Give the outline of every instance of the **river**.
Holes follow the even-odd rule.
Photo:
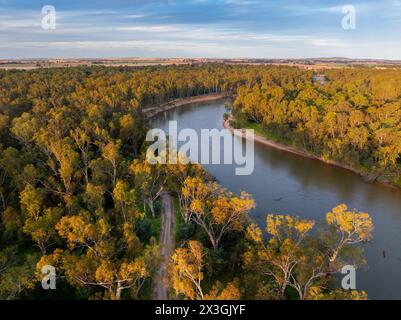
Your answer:
[[[349,208],[367,212],[371,215],[375,226],[372,242],[365,247],[366,267],[357,271],[357,289],[366,291],[371,299],[401,299],[401,191],[376,183],[367,183],[361,177],[347,170],[325,164],[317,160],[309,159],[259,144],[255,144],[255,169],[253,174],[249,176],[235,176],[235,165],[205,165],[206,170],[218,179],[221,185],[235,192],[245,191],[253,195],[256,202],[256,208],[252,213],[253,220],[264,228],[266,213],[278,213],[289,214],[319,221],[325,218],[326,213],[336,206],[344,202]],[[152,121],[152,128],[160,128],[168,132],[168,121],[177,120],[179,129],[192,128],[199,132],[203,129],[223,129],[224,100],[186,106],[159,114]],[[239,138],[233,143],[240,143]]]

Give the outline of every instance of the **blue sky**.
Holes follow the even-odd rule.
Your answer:
[[[343,1],[291,0],[146,0],[97,0],[62,1],[56,0],[39,1],[33,0],[0,0],[0,58],[105,57],[178,57],[277,58],[335,57],[401,59],[401,0],[347,0]],[[41,10],[44,5],[53,5],[57,10],[56,30],[43,30],[41,26]],[[341,8],[345,5],[353,5],[356,10],[356,30],[344,30],[341,25],[344,15]]]

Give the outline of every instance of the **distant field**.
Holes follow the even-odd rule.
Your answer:
[[[122,66],[133,67],[179,65],[210,63],[219,63],[231,65],[272,65],[279,66],[296,67],[307,70],[313,70],[317,71],[327,69],[335,69],[362,66],[384,69],[398,67],[401,65],[401,61],[367,60],[338,60],[334,61],[316,60],[283,60],[227,59],[187,59],[183,58],[171,59],[157,59],[135,58],[119,59],[54,59],[46,60],[42,59],[36,60],[0,60],[0,69],[7,70],[29,70],[41,68],[55,68],[85,66],[100,66],[118,67]]]
[[[75,61],[67,62],[69,61],[57,62],[49,61],[26,63],[0,63],[0,69],[7,70],[31,70],[41,68],[52,68],[73,67],[86,65],[89,66],[94,66],[96,65],[116,67],[123,66],[139,67],[156,65],[160,65],[187,64],[191,62],[174,61],[174,60],[169,61],[163,60],[141,61],[99,61],[83,60],[81,61]]]

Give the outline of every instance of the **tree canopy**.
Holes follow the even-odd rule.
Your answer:
[[[134,68],[126,67],[79,67],[0,72],[0,299],[62,298],[95,299],[134,299],[149,298],[151,285],[160,262],[157,239],[160,231],[160,194],[165,188],[177,198],[177,210],[181,213],[176,236],[177,247],[169,264],[170,287],[179,299],[223,299],[288,297],[287,287],[293,288],[301,299],[340,298],[364,298],[363,294],[346,292],[322,285],[341,263],[351,260],[357,264],[355,251],[370,238],[373,225],[368,214],[351,211],[342,205],[327,215],[325,236],[312,237],[311,231],[315,223],[288,216],[268,216],[267,232],[272,238],[267,241],[259,228],[251,224],[249,213],[255,205],[251,195],[244,193],[237,195],[221,187],[198,164],[151,165],[145,161],[145,136],[149,126],[144,110],[172,100],[211,93],[225,93],[236,96],[233,111],[237,118],[262,124],[264,129],[319,155],[347,163],[361,165],[399,182],[401,142],[400,133],[401,75],[395,70],[352,69],[327,71],[328,83],[322,87],[312,82],[313,72],[286,67],[207,64],[179,66]],[[41,270],[44,265],[56,266],[58,291],[53,296],[40,288]],[[252,288],[248,288],[247,279],[252,279]],[[283,265],[283,257],[289,262]]]

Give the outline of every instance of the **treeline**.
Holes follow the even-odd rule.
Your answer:
[[[314,83],[311,73],[284,69],[273,72],[269,70],[260,70],[258,82],[253,85],[244,85],[240,87],[234,105],[234,113],[238,121],[237,125],[247,125],[258,124],[267,137],[282,142],[294,145],[314,155],[349,166],[380,180],[401,186],[401,72],[397,70],[379,70],[363,68],[356,69],[328,70],[324,73],[326,80],[323,85],[320,80]]]
[[[252,79],[255,72],[251,73],[244,68],[238,68],[216,65],[211,65],[203,67],[197,66],[131,68],[127,67],[114,68],[100,67],[82,67],[63,69],[40,69],[28,71],[0,71],[1,86],[0,91],[0,103],[3,112],[14,115],[21,113],[32,108],[40,108],[42,104],[50,108],[66,105],[82,109],[90,108],[91,104],[105,108],[104,112],[114,110],[135,108],[158,104],[173,99],[218,92],[235,92],[239,84],[245,83],[247,78]]]
[[[174,253],[169,270],[171,290],[179,298],[197,299],[216,298],[311,298],[365,297],[363,293],[336,291],[331,278],[343,261],[359,264],[359,244],[370,239],[372,226],[369,216],[339,207],[327,220],[325,232],[330,238],[312,236],[313,222],[283,216],[269,217],[267,231],[273,238],[267,242],[261,231],[251,224],[248,214],[254,204],[250,194],[235,195],[215,184],[199,165],[181,165],[153,166],[144,160],[145,138],[148,124],[141,111],[146,107],[173,99],[214,92],[242,93],[260,86],[269,77],[290,87],[309,86],[311,73],[293,68],[211,65],[198,66],[127,68],[85,67],[23,71],[0,71],[0,299],[64,298],[87,299],[132,299],[151,298],[151,284],[160,261],[157,241],[160,230],[159,196],[165,189],[177,197],[182,217],[178,232],[180,248]],[[57,290],[44,291],[41,286],[42,268],[45,264],[55,267],[57,274]],[[291,260],[291,274],[288,269],[282,277],[279,261]],[[349,232],[354,238],[342,237]],[[198,271],[193,279],[194,266]]]
[[[354,290],[344,290],[338,287],[335,276],[347,265],[358,267],[365,264],[362,245],[372,238],[373,224],[369,214],[350,210],[344,205],[340,205],[327,214],[325,221],[319,222],[318,228],[315,221],[284,215],[269,214],[266,218],[265,232],[251,221],[248,215],[255,204],[252,198],[246,193],[235,195],[223,189],[216,183],[204,177],[187,177],[181,190],[182,203],[181,208],[182,217],[178,232],[178,241],[181,245],[172,255],[168,270],[170,286],[174,295],[178,298],[202,300],[215,299],[219,300],[252,299],[264,300],[287,299],[332,300],[355,299],[367,299],[367,293]]]
[[[8,299],[50,296],[93,298],[139,298],[146,287],[142,297],[150,297],[150,280],[158,264],[157,237],[161,218],[157,216],[157,201],[163,186],[169,180],[162,168],[151,166],[141,159],[143,142],[148,128],[142,112],[143,106],[171,99],[221,90],[214,80],[219,78],[219,69],[204,68],[150,68],[140,69],[118,68],[79,68],[37,70],[29,72],[0,72],[1,143],[0,170],[1,177],[0,196],[1,219],[0,276],[0,297]],[[43,276],[40,271],[43,265],[53,265],[59,272],[58,284],[60,289],[53,292],[44,292],[38,280]],[[193,74],[197,70],[200,80],[195,82]]]

